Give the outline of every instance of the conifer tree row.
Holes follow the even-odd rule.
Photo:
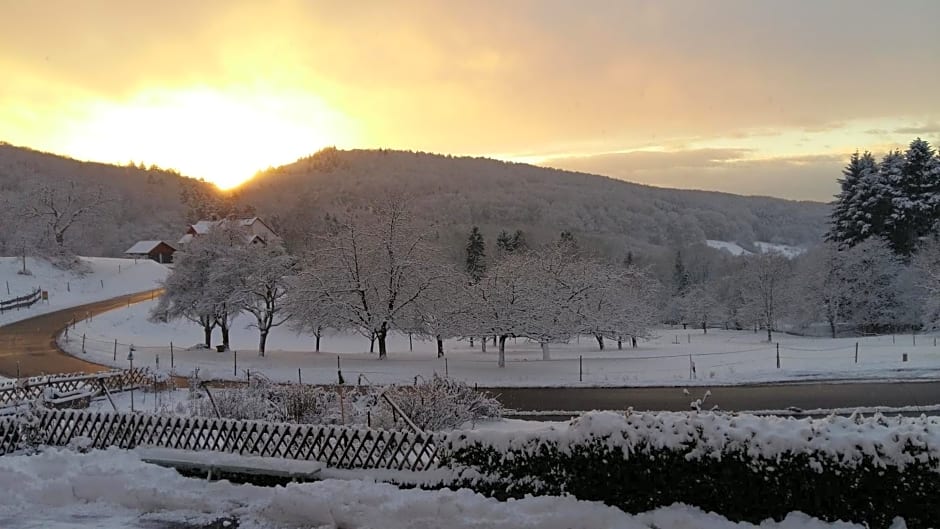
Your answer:
[[[853,154],[840,179],[841,190],[834,203],[827,240],[837,243],[842,248],[852,247],[872,237],[884,238],[896,254],[906,257],[913,253],[923,238],[932,233],[940,217],[940,159],[928,142],[917,137],[904,153],[891,151],[878,164],[869,152]]]

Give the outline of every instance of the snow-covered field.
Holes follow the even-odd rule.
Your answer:
[[[6,324],[49,312],[132,293],[140,292],[159,287],[159,282],[165,279],[169,271],[167,267],[149,260],[106,258],[81,258],[91,271],[82,275],[56,268],[47,261],[30,257],[25,260],[30,276],[19,273],[22,269],[22,259],[18,257],[0,257],[0,299],[6,300],[28,294],[39,288],[49,292],[49,301],[41,301],[29,308],[9,311],[0,314],[0,325]]]
[[[297,380],[299,368],[303,382],[336,383],[338,356],[345,381],[356,382],[360,373],[373,383],[413,382],[416,375],[428,378],[435,372],[482,386],[620,386],[741,384],[758,382],[835,379],[940,379],[940,347],[934,345],[934,335],[906,335],[831,339],[775,334],[780,344],[780,369],[776,368],[777,346],[766,342],[765,334],[745,331],[659,329],[655,339],[640,342],[640,348],[616,350],[616,344],[608,341],[606,351],[599,351],[593,337],[583,337],[570,343],[551,345],[552,360],[544,361],[538,344],[519,339],[507,342],[507,368],[497,368],[495,348],[490,342],[487,353],[481,353],[478,340],[472,350],[467,341],[448,340],[445,344],[446,360],[436,358],[434,343],[414,338],[411,352],[407,335],[390,336],[388,360],[380,361],[369,351],[369,340],[354,334],[326,336],[321,340],[321,353],[314,353],[314,337],[297,334],[285,327],[273,329],[266,357],[257,356],[257,330],[247,327],[251,320],[240,316],[232,330],[233,352],[220,353],[190,347],[202,341],[201,329],[186,321],[159,324],[146,321],[153,302],[145,302],[126,309],[115,310],[78,324],[60,344],[71,353],[88,360],[117,367],[128,367],[128,344],[135,344],[134,366],[156,366],[158,356],[161,369],[170,368],[169,342],[174,344],[174,369],[184,375],[199,367],[201,378],[244,379],[247,371],[262,372],[275,380]],[[859,343],[858,364],[855,360],[855,343]],[[85,353],[82,353],[81,335],[85,335]],[[115,361],[114,341],[119,342]]]
[[[261,487],[183,478],[172,470],[144,463],[134,452],[115,449],[79,454],[66,450],[49,450],[35,456],[5,456],[0,459],[0,486],[6,492],[0,496],[0,526],[22,529],[93,527],[102,529],[179,527],[184,524],[205,524],[221,518],[237,518],[241,529],[312,527],[384,528],[389,529],[448,527],[452,529],[511,528],[565,529],[576,527],[638,529],[744,529],[757,527],[752,524],[731,522],[723,517],[679,504],[634,516],[596,502],[580,501],[570,497],[533,497],[506,502],[489,499],[468,490],[450,491],[403,490],[366,479],[345,480],[329,479],[309,484],[292,484],[285,487]],[[796,512],[779,523],[769,519],[758,526],[762,529],[855,529],[863,526],[846,523],[826,523]],[[899,521],[893,529],[905,527]]]
[[[756,241],[753,245],[762,252],[777,252],[789,258],[798,256],[806,252],[805,248],[787,245]],[[748,250],[734,242],[715,240],[705,240],[706,245],[712,248],[726,251],[735,256],[748,255],[752,255],[754,252]]]

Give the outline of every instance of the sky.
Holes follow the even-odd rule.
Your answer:
[[[0,141],[88,160],[153,164],[231,187],[268,167],[288,163],[330,145],[342,148],[387,148],[490,157],[589,172],[655,185],[828,201],[836,190],[840,168],[854,150],[871,150],[879,156],[918,137],[940,144],[940,1],[795,0],[635,1],[624,0],[404,1],[114,1],[0,0]]]

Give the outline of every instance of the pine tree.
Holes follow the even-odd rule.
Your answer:
[[[485,242],[477,226],[474,226],[471,231],[466,248],[466,271],[475,284],[483,277],[486,269],[485,256]]]
[[[849,163],[843,170],[843,178],[839,180],[841,191],[836,197],[830,219],[830,231],[826,236],[826,240],[837,243],[841,248],[850,247],[860,242],[872,234],[871,213],[866,206],[867,196],[872,190],[872,185],[876,183],[874,178],[877,174],[877,165],[870,152],[865,152],[861,156],[857,150],[852,156]]]
[[[512,252],[525,252],[528,248],[528,244],[524,234],[522,230],[517,229],[513,235],[511,240],[512,248]]]
[[[892,167],[891,181],[893,185],[892,212],[889,218],[889,229],[888,238],[894,251],[900,255],[909,256],[915,249],[920,238],[928,234],[936,219],[940,174],[940,168],[929,143],[918,138],[913,141],[896,167]]]
[[[677,251],[673,274],[673,283],[676,296],[681,296],[685,294],[690,286],[691,282],[691,279],[686,269],[682,258],[681,251]]]
[[[513,252],[513,242],[511,237],[506,230],[502,230],[497,237],[496,241],[497,253],[500,257],[507,255]]]

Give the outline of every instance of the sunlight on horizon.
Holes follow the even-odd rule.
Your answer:
[[[132,161],[180,171],[184,175],[206,179],[225,189],[234,188],[249,179],[257,172],[273,166],[290,163],[325,147],[347,145],[355,141],[354,127],[344,115],[328,107],[321,99],[310,93],[245,91],[241,89],[227,90],[199,87],[186,89],[148,90],[125,102],[102,101],[82,106],[81,117],[71,121],[68,128],[60,133],[61,151],[78,158],[124,164]]]

